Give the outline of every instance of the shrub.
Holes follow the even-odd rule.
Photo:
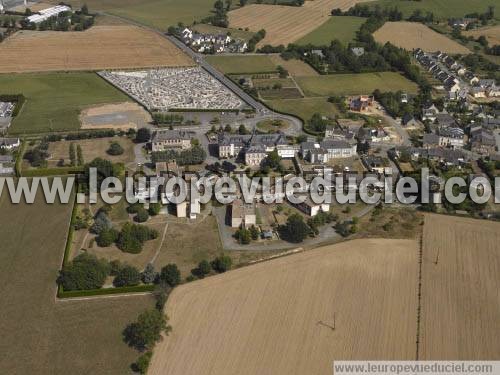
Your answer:
[[[146,374],[149,367],[150,362],[152,355],[152,351],[147,351],[147,352],[141,355],[133,365],[133,370],[141,374]]]
[[[221,255],[213,260],[211,263],[212,268],[217,272],[222,273],[227,271],[231,268],[232,264],[232,260],[229,256],[225,255]]]
[[[155,271],[154,266],[150,263],[148,263],[142,273],[142,280],[145,284],[149,284],[154,282],[156,278],[157,275]]]
[[[148,210],[142,208],[138,210],[136,215],[134,218],[135,221],[139,223],[141,223],[145,222],[149,219],[149,215]]]
[[[304,222],[303,217],[298,214],[293,214],[288,217],[287,222],[282,229],[282,236],[287,240],[294,243],[298,243],[303,241],[310,233],[310,229],[306,223]]]
[[[95,234],[99,234],[104,230],[111,229],[112,227],[112,223],[104,211],[99,211],[96,216],[94,220],[94,222],[90,230],[91,232]]]
[[[112,142],[110,145],[110,146],[106,152],[110,155],[114,156],[121,155],[124,153],[124,150],[122,146],[117,142]]]
[[[64,266],[60,273],[58,281],[66,291],[73,290],[80,290],[97,289],[102,287],[109,272],[109,265],[106,261],[97,259],[96,256],[84,253],[75,257],[73,261]]]
[[[141,280],[141,275],[139,271],[135,267],[128,265],[121,268],[121,269],[115,277],[112,284],[116,287],[131,286],[135,286],[139,284]]]
[[[141,252],[143,243],[149,240],[157,238],[158,232],[149,228],[145,226],[130,223],[126,223],[119,234],[117,241],[117,246],[120,250],[131,253],[137,253]]]
[[[138,143],[142,143],[149,142],[151,138],[151,131],[147,128],[141,128],[137,131],[135,141]]]
[[[149,213],[149,215],[154,216],[158,215],[160,213],[161,209],[162,208],[161,203],[150,203],[148,211]]]

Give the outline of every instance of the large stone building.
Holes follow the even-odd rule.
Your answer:
[[[159,130],[154,133],[152,137],[151,143],[152,147],[152,151],[163,151],[169,149],[176,149],[185,150],[191,148],[191,141],[194,137],[194,133],[185,131],[171,130]]]

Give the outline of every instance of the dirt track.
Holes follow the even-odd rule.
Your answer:
[[[328,20],[331,10],[335,8],[340,8],[345,11],[357,3],[364,2],[357,0],[315,0],[313,1],[306,1],[302,7],[257,4],[251,4],[229,12],[229,19],[231,27],[238,28],[248,28],[252,31],[266,30],[266,37],[259,44],[259,46],[267,44],[276,45],[282,44],[286,45],[299,39],[315,29]]]
[[[96,26],[84,32],[20,31],[0,44],[0,73],[17,72],[88,70],[122,68],[139,68],[159,66],[191,66],[195,63],[185,54],[167,40],[159,35],[135,26]]]
[[[244,375],[267,374],[280,375],[331,374],[333,359],[413,359],[415,355],[418,246],[413,240],[353,240],[352,241],[258,264],[176,288],[169,299],[166,310],[174,331],[155,348],[149,375],[226,375],[233,374]]]

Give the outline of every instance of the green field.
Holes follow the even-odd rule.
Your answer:
[[[294,115],[305,121],[309,120],[314,113],[319,113],[324,116],[332,116],[339,113],[337,107],[333,104],[327,101],[328,98],[322,97],[319,98],[284,99],[272,100],[265,101],[271,108],[280,112]]]
[[[396,91],[400,90],[412,93],[416,93],[418,88],[414,82],[410,81],[398,73],[392,72],[382,72],[378,73],[346,74],[326,75],[311,77],[296,77],[297,82],[304,92],[306,96],[322,96],[349,95],[370,94],[376,89],[383,91]]]
[[[205,17],[209,16],[215,2],[211,0],[69,0],[66,2],[74,6],[81,6],[82,3],[86,3],[91,11],[98,10],[123,17],[145,25],[165,31],[170,26],[176,25],[180,22],[187,24],[191,24],[196,20],[200,20]]]
[[[80,126],[78,118],[81,109],[92,105],[130,101],[128,97],[107,83],[94,73],[46,73],[42,74],[10,74],[0,75],[0,94],[22,94],[26,97],[26,101],[20,113],[13,121],[9,132],[15,134],[33,133],[68,130],[77,130]]]
[[[378,0],[367,4],[372,7],[379,6],[383,9],[387,7],[392,8],[396,7],[403,12],[405,17],[410,16],[415,10],[419,9],[425,12],[428,11],[433,13],[435,17],[442,19],[463,17],[466,14],[475,12],[482,13],[486,11],[489,5],[496,6],[496,18],[499,19],[498,6],[498,0],[428,0],[412,1],[390,0]]]
[[[295,42],[295,44],[302,45],[312,44],[318,46],[325,45],[329,45],[333,40],[337,39],[345,45],[353,41],[360,27],[365,21],[365,19],[360,17],[333,16],[325,23],[310,33]]]
[[[277,67],[268,56],[262,55],[253,55],[243,56],[240,55],[236,56],[207,56],[206,60],[220,71],[226,74],[242,74],[246,73],[251,74],[275,72]]]
[[[5,188],[0,201],[1,222],[0,229],[1,246],[0,257],[0,271],[2,283],[0,311],[1,349],[0,365],[4,374],[35,374],[39,375],[68,374],[76,375],[97,374],[120,375],[130,373],[129,365],[138,357],[138,353],[123,343],[121,333],[126,324],[135,319],[140,311],[154,306],[150,296],[137,296],[84,301],[55,301],[56,280],[61,263],[72,205],[46,204],[39,197],[33,205],[23,204],[13,205],[6,199]]]
[[[193,26],[194,30],[200,33],[223,34],[229,33],[234,38],[241,39],[247,41],[253,37],[254,33],[247,31],[231,28],[223,28],[214,26],[207,24],[197,24]]]

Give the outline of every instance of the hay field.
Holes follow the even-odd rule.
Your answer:
[[[387,22],[373,34],[376,41],[383,44],[390,42],[395,45],[410,50],[420,48],[425,51],[430,52],[435,52],[439,50],[444,52],[456,54],[468,54],[472,52],[469,49],[443,35],[436,32],[421,23],[409,22]]]
[[[296,41],[297,44],[302,45],[312,44],[318,46],[325,45],[329,45],[332,41],[336,39],[340,41],[345,45],[347,45],[355,39],[356,33],[360,28],[362,24],[367,20],[361,17],[339,16],[332,16],[322,25],[305,36]]]
[[[308,34],[329,20],[331,9],[338,8],[345,10],[362,1],[356,0],[316,0],[312,1],[306,1],[302,7],[283,6],[259,4],[251,4],[229,12],[230,27],[248,29],[256,32],[262,29],[266,29],[266,37],[259,44],[259,46],[267,44],[276,45],[286,45],[299,39]]]
[[[214,55],[206,56],[206,61],[225,74],[243,74],[272,73],[277,71],[277,67],[268,55]]]
[[[235,270],[225,274],[183,285],[175,289],[169,298],[166,309],[174,330],[155,349],[148,375],[216,375],[237,374],[242,375],[267,374],[280,375],[331,374],[333,359],[413,359],[415,355],[418,246],[415,240],[378,240],[357,240],[318,249]],[[331,329],[335,315],[335,330]]]
[[[0,364],[3,374],[32,374],[43,375],[66,374],[79,375],[94,374],[121,375],[129,373],[129,364],[138,357],[137,352],[123,343],[121,333],[126,324],[136,318],[138,313],[152,306],[153,302],[151,296],[137,296],[126,298],[106,298],[98,300],[55,302],[56,280],[62,259],[72,206],[58,204],[48,205],[43,202],[43,197],[39,196],[34,204],[10,205],[4,192],[0,200],[1,223],[0,228],[0,270],[2,285],[0,311],[0,329],[2,333],[0,337]]]
[[[475,30],[463,31],[463,34],[468,37],[469,36],[473,36],[474,38],[478,38],[479,36],[484,35],[488,41],[489,45],[491,46],[500,44],[500,25],[495,25],[497,26],[492,26],[476,29]]]
[[[420,354],[419,358],[424,360],[445,359],[480,360],[497,359],[500,352],[500,342],[498,335],[500,320],[500,223],[439,215],[426,215],[423,239],[422,317],[421,323]]]
[[[195,63],[180,50],[164,38],[157,34],[135,26],[97,26],[83,32],[52,32],[20,31],[0,45],[0,73],[21,72],[93,70],[121,68],[140,68],[160,66],[191,66]]]

